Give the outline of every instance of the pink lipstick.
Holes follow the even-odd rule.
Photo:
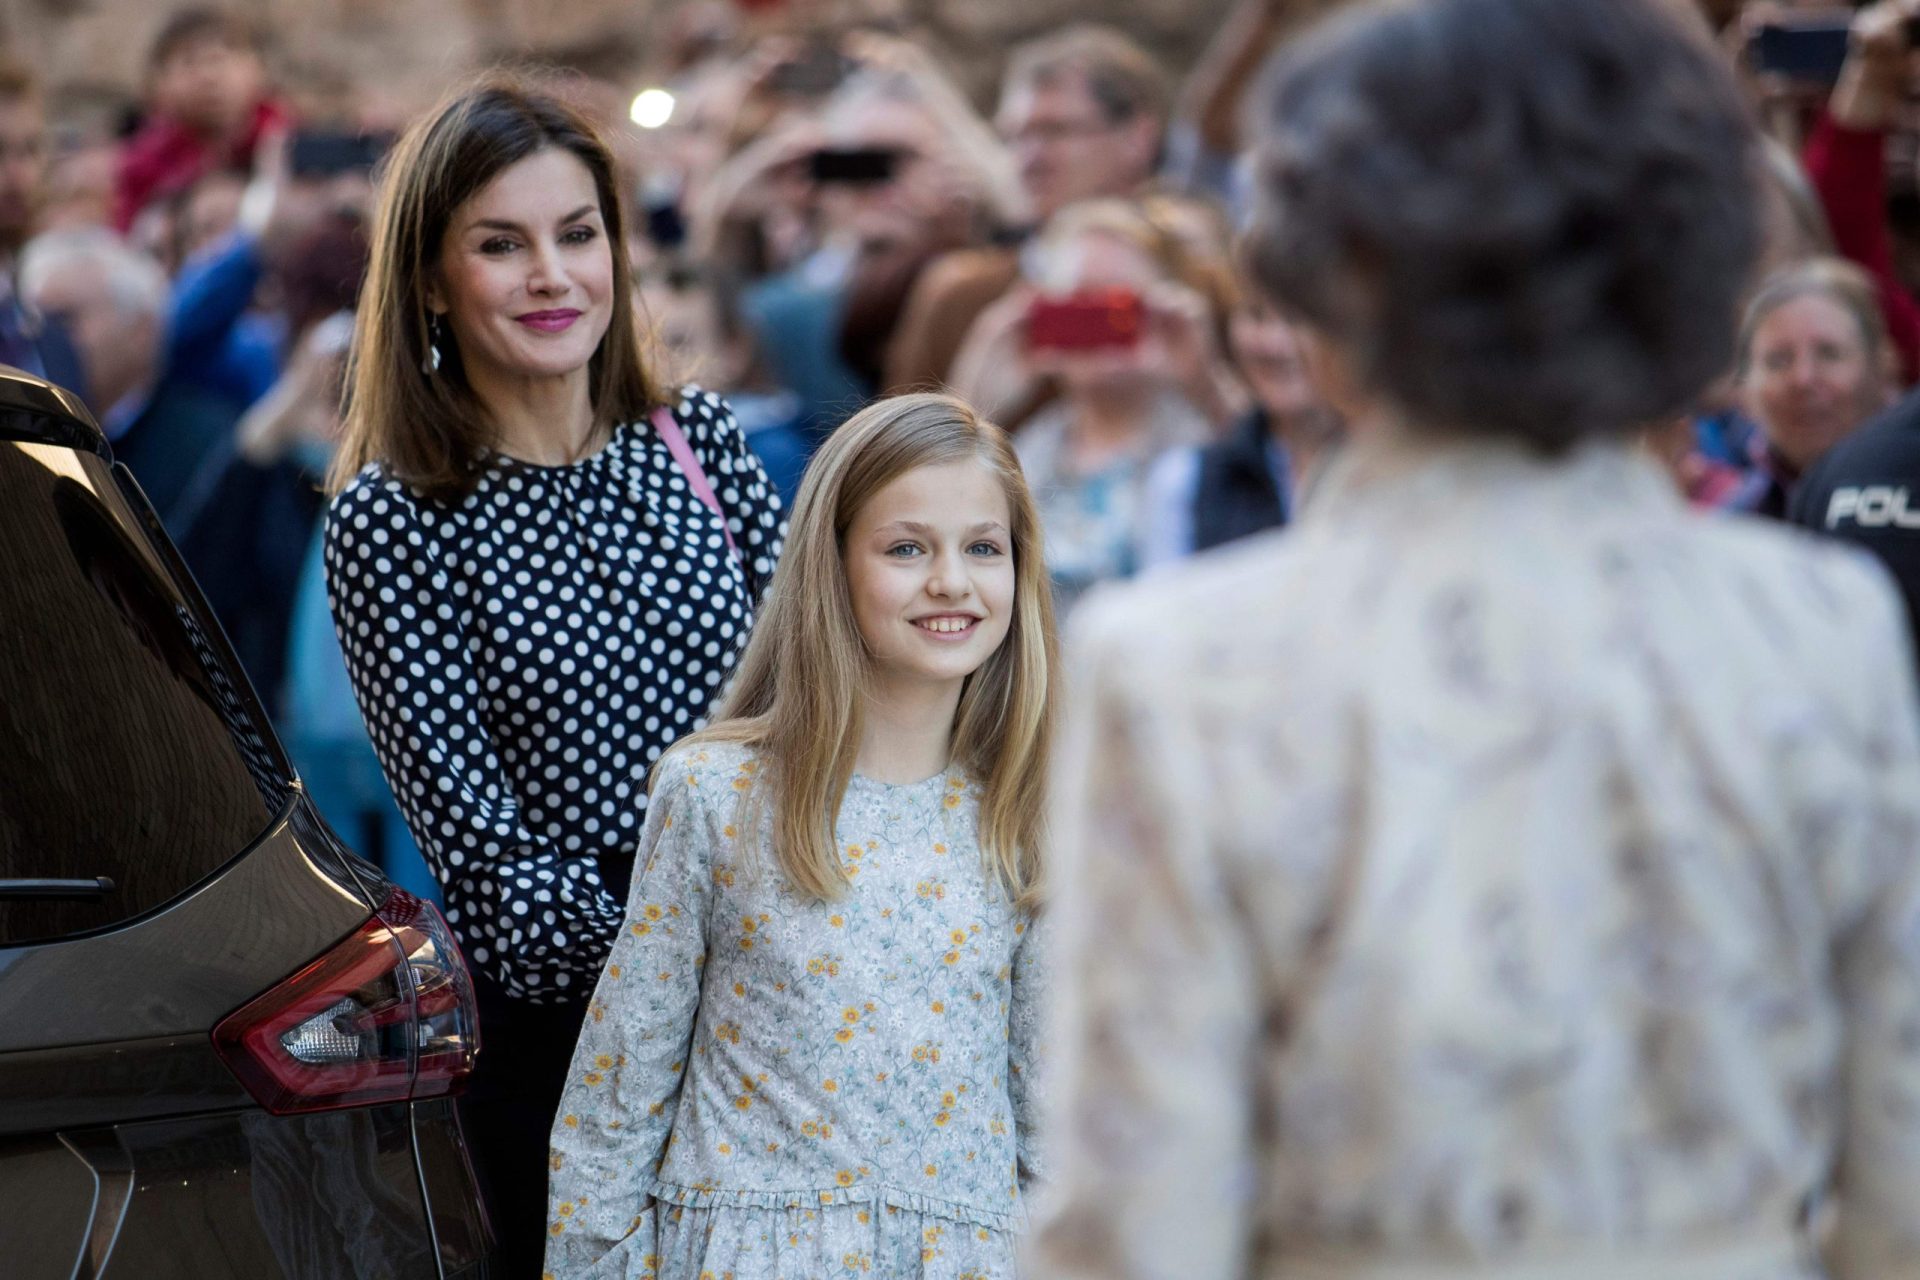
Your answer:
[[[565,331],[577,320],[582,313],[574,309],[557,309],[531,312],[522,314],[515,317],[518,322],[530,328],[547,333],[557,333]]]

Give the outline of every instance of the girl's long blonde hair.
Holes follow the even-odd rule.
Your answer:
[[[951,760],[984,786],[978,827],[983,856],[1017,907],[1038,906],[1043,876],[1043,817],[1055,712],[1056,638],[1037,513],[1008,436],[955,397],[917,393],[880,401],[852,417],[823,444],[806,471],[793,511],[788,540],[734,683],[713,724],[682,741],[747,743],[759,753],[764,781],[743,803],[761,806],[760,794],[771,787],[772,843],[779,868],[797,893],[819,900],[837,899],[848,883],[834,839],[834,826],[862,737],[863,689],[869,673],[869,654],[855,623],[843,559],[844,536],[857,513],[880,489],[911,469],[973,459],[988,467],[1003,484],[1011,514],[1015,588],[1010,630],[998,650],[966,680],[954,718]],[[743,817],[748,826],[767,817],[755,811]]]

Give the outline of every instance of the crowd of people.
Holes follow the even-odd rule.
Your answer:
[[[1912,165],[1919,0],[1880,0],[1846,19],[1831,66],[1769,58],[1795,6],[1624,0],[1602,19],[1532,0],[1366,6],[1303,37],[1296,0],[1240,0],[1194,68],[1171,68],[1119,29],[1078,23],[1010,49],[990,111],[961,92],[928,42],[885,22],[798,27],[745,9],[629,69],[532,53],[402,115],[277,85],[259,30],[226,10],[183,10],[153,43],[143,98],[106,113],[0,64],[0,359],[76,390],[180,547],[330,822],[401,885],[443,903],[475,974],[487,1044],[462,1112],[509,1276],[572,1275],[1013,1275],[1029,1190],[1055,1183],[1030,1258],[1044,1275],[1403,1275],[1605,1245],[1630,1251],[1634,1275],[1800,1277],[1817,1200],[1842,1199],[1831,1264],[1844,1276],[1920,1276],[1912,1102],[1919,833],[1911,636],[1920,614],[1920,176]],[[1868,546],[1906,591],[1907,642],[1856,560],[1759,532],[1771,521]],[[1053,1080],[1055,1140],[1040,1140],[1039,1076]]]

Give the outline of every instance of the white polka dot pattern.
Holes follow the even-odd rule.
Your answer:
[[[425,498],[371,464],[333,501],[325,527],[325,561],[330,603],[354,688],[376,752],[419,847],[445,890],[447,913],[469,961],[513,996],[543,1003],[581,1001],[591,990],[622,917],[624,886],[603,884],[597,858],[631,859],[643,823],[646,771],[668,744],[700,725],[746,638],[759,585],[770,577],[784,534],[777,496],[723,400],[687,387],[674,413],[719,498],[741,556],[730,556],[717,516],[699,500],[664,444],[646,422],[621,425],[605,448],[575,465],[543,467],[493,455],[472,494],[452,506]]]

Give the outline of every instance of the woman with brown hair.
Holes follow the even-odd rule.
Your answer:
[[[779,503],[723,402],[699,390],[658,388],[641,360],[613,164],[590,125],[557,101],[507,81],[486,81],[416,123],[389,157],[351,359],[351,400],[325,538],[330,600],[361,710],[406,819],[439,882],[480,991],[487,1046],[465,1106],[509,1276],[538,1274],[547,1130],[587,999],[617,928],[647,796],[638,782],[668,743],[699,725],[747,633],[756,597],[780,549]]]
[[[990,364],[1015,367],[1058,388],[1058,395],[1025,421],[1016,443],[1042,516],[1057,605],[1065,614],[1094,583],[1132,576],[1139,568],[1147,475],[1168,449],[1205,444],[1238,415],[1244,396],[1223,356],[1233,283],[1220,234],[1207,207],[1155,197],[1142,201],[1097,200],[1069,206],[1050,221],[1025,254],[1029,281],[984,316],[976,337],[1018,313],[1000,333],[963,352],[955,381],[992,401],[991,379],[970,376]]]

